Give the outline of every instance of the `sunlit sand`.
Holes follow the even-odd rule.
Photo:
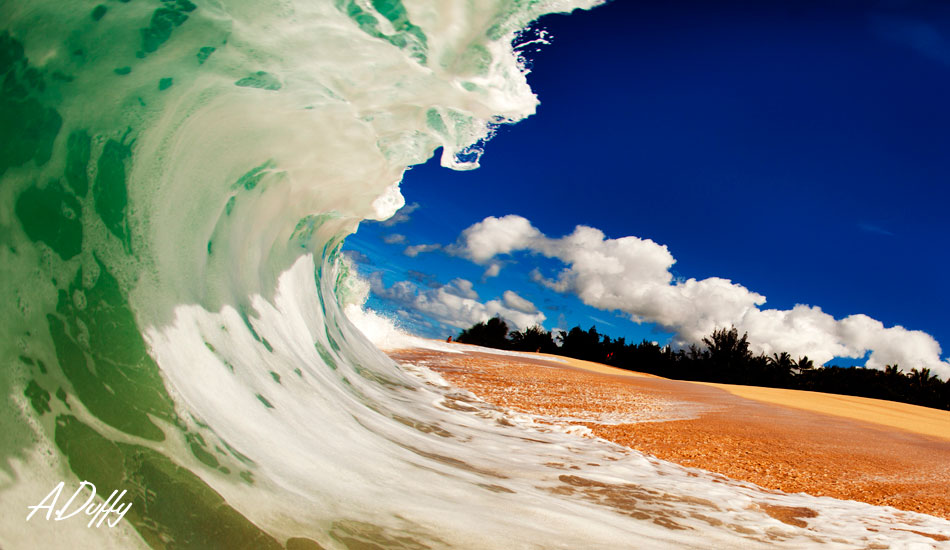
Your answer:
[[[689,467],[697,467],[772,489],[859,501],[950,518],[950,412],[878,400],[791,390],[676,381],[579,360],[537,354],[517,356],[497,355],[488,350],[473,353],[469,347],[464,354],[415,349],[390,352],[397,361],[420,362],[442,374],[451,383],[491,403],[517,411],[588,428],[590,434]],[[808,511],[773,510],[769,513],[793,525],[808,515]]]
[[[950,411],[940,410],[908,404],[853,396],[838,395],[789,389],[756,387],[710,383],[703,384],[723,389],[733,394],[744,398],[877,424],[944,440],[950,442]]]
[[[748,399],[877,424],[950,441],[950,411],[940,410],[903,403],[853,396],[831,394],[790,389],[748,386],[714,383],[694,382],[722,389],[734,395]],[[571,366],[603,374],[634,377],[656,377],[649,374],[633,372],[597,363],[569,358],[558,358],[566,361]],[[544,354],[537,355],[547,357],[557,357]]]

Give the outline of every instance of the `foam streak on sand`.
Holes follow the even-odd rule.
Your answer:
[[[6,139],[0,153],[0,359],[0,544],[3,548],[130,547],[226,549],[331,548],[797,548],[910,547],[934,542],[921,534],[950,530],[950,523],[934,517],[846,502],[772,493],[642,455],[610,443],[563,432],[601,428],[535,421],[530,415],[509,413],[446,385],[424,368],[400,367],[377,349],[343,315],[345,305],[363,303],[340,246],[364,219],[386,219],[404,203],[397,184],[409,166],[425,162],[440,148],[444,167],[471,170],[496,126],[531,116],[538,104],[514,44],[521,29],[544,14],[592,7],[598,0],[228,0],[140,0],[101,3],[17,0],[0,2],[0,127]],[[26,512],[63,479],[74,488],[85,479],[105,494],[125,490],[133,506],[115,530],[90,532],[81,522],[23,522]],[[780,521],[768,510],[785,510],[808,527]]]
[[[449,381],[489,402],[549,421],[586,427],[590,434],[690,467],[701,468],[777,490],[865,502],[950,518],[950,413],[882,401],[764,388],[733,387],[668,380],[575,360],[560,364],[548,362],[544,356],[522,360],[483,353],[460,356],[420,350],[390,352],[397,360],[423,364],[439,372]],[[803,526],[820,513],[813,507],[760,504],[762,510],[787,524]],[[895,425],[895,416],[909,420],[915,414],[926,420],[919,425]],[[589,421],[604,413],[628,419],[624,423]],[[934,541],[948,541],[945,532],[928,533]],[[795,410],[784,404],[795,403]]]

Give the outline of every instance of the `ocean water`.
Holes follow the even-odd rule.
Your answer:
[[[111,0],[103,3],[9,0],[0,4],[0,132],[0,298],[3,304],[0,339],[0,547],[17,548],[725,548],[931,548],[940,543],[914,532],[950,533],[947,520],[851,502],[776,493],[670,464],[492,407],[452,388],[424,368],[395,365],[343,315],[365,299],[365,289],[339,253],[342,240],[367,219],[385,219],[403,204],[398,185],[406,169],[440,151],[444,167],[476,169],[481,145],[499,124],[513,123],[533,113],[536,106],[516,47],[520,30],[544,13],[592,8],[596,0],[298,0],[270,1]],[[131,509],[114,527],[89,527],[80,517],[59,521],[25,517],[60,480],[71,492],[85,479],[103,496],[122,490]],[[778,522],[764,511],[770,506],[799,507],[815,511],[801,527]]]

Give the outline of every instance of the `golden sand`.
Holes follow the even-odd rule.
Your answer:
[[[720,388],[740,397],[794,408],[863,421],[950,441],[950,411],[940,410],[902,403],[859,397],[795,390],[708,383],[707,385]]]
[[[449,382],[499,406],[589,427],[595,436],[686,466],[701,468],[772,489],[887,505],[950,519],[950,412],[870,399],[787,390],[675,381],[582,361],[538,355],[528,358],[479,353],[452,354],[419,349],[392,352],[393,359],[424,364],[442,374]],[[796,522],[803,511],[775,510],[775,517],[786,516],[788,522]]]

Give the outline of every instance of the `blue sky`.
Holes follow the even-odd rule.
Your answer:
[[[546,329],[596,325],[602,332],[636,341],[684,342],[704,324],[686,314],[664,312],[626,294],[618,311],[590,296],[592,268],[568,257],[568,241],[556,241],[582,225],[603,231],[605,242],[629,236],[652,240],[660,267],[663,245],[673,259],[669,285],[716,278],[730,281],[737,296],[760,295],[768,299],[753,308],[789,312],[797,303],[817,307],[837,321],[860,313],[884,326],[921,331],[944,345],[939,358],[950,356],[950,293],[947,289],[950,175],[950,6],[934,2],[823,2],[614,2],[591,11],[545,17],[536,25],[552,35],[552,43],[530,53],[529,82],[541,101],[536,116],[502,129],[487,145],[479,170],[457,173],[439,167],[437,158],[408,172],[401,186],[409,206],[398,223],[364,223],[344,248],[368,259],[359,270],[377,282],[369,307],[388,313],[398,312],[406,329],[440,338],[459,331],[411,296],[427,295],[428,306],[445,293],[530,313],[520,296],[544,314]],[[775,351],[784,342],[800,352],[810,342],[839,340],[856,358],[838,363],[864,363],[859,348],[878,353],[877,362],[936,355],[932,346],[916,333],[881,332],[864,318],[834,326],[814,310],[742,318],[754,343],[756,333]],[[522,216],[544,238],[477,263],[459,235],[487,217]],[[813,335],[797,340],[786,334],[804,323],[834,332],[832,340]],[[607,284],[627,293],[627,269]],[[407,246],[440,244],[410,257]],[[484,276],[493,262],[502,267],[496,277]],[[558,272],[574,266],[556,291]],[[905,345],[917,349],[903,355],[894,349]],[[867,341],[886,341],[887,349],[873,347]],[[681,285],[676,296],[696,296]],[[642,325],[629,318],[647,312]],[[665,319],[665,330],[648,321]]]

